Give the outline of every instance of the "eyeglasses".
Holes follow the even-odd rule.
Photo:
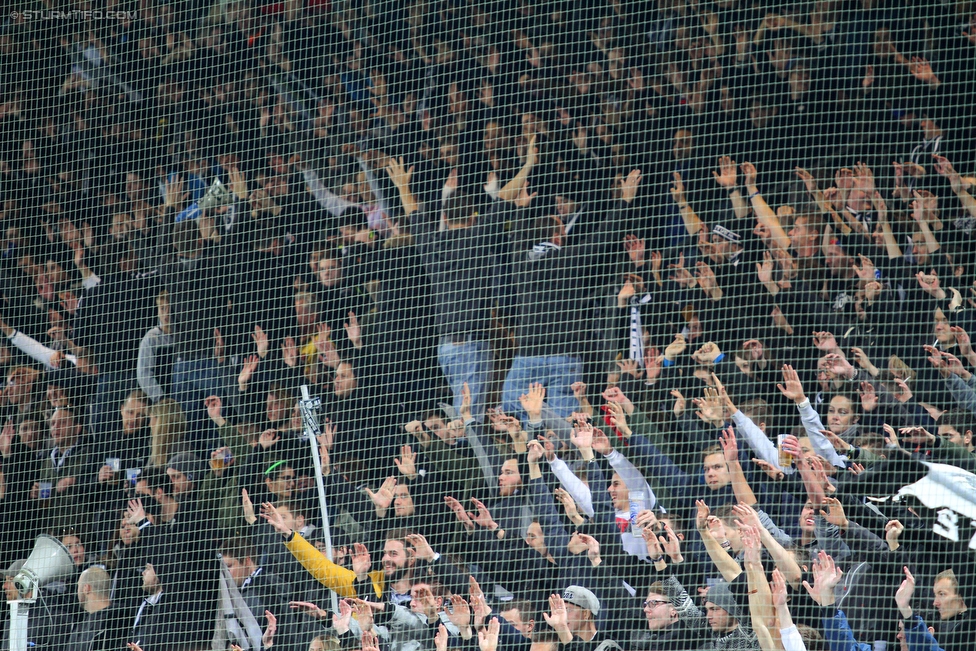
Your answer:
[[[670,602],[666,600],[656,600],[650,599],[643,602],[642,606],[645,608],[653,608],[665,604],[669,604]]]

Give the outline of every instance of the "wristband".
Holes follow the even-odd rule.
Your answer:
[[[649,558],[650,562],[655,564],[664,560],[664,556],[663,555],[656,558]]]
[[[761,194],[760,193],[758,190],[756,192],[749,195],[748,197],[750,200],[755,197]]]
[[[720,353],[715,359],[712,363],[716,364],[720,362],[725,358],[725,354],[724,353]]]
[[[675,362],[666,358],[664,358],[662,362],[662,366],[664,367],[668,367],[672,366],[676,363]]]
[[[732,193],[738,190],[737,186],[731,186],[733,187],[726,188],[727,193],[731,194]]]

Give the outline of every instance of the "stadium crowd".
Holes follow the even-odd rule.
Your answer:
[[[0,31],[0,225],[0,364],[5,382],[0,400],[0,555],[7,601],[22,598],[13,582],[41,532],[56,536],[70,553],[75,571],[32,594],[27,644],[37,651],[192,651],[212,649],[307,651],[608,651],[707,650],[960,651],[976,637],[976,562],[970,544],[976,519],[976,351],[976,189],[976,8],[966,1],[862,0],[768,3],[734,0],[302,2],[106,2],[62,6],[39,2],[12,14]],[[304,436],[300,386],[321,399],[319,437]],[[323,528],[313,450],[317,449],[329,521]],[[76,9],[119,12],[101,20],[51,13]]]

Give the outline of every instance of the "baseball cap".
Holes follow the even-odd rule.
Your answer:
[[[600,602],[593,592],[581,586],[575,585],[570,585],[563,591],[562,598],[565,602],[590,611],[594,617],[598,616],[600,611]]]

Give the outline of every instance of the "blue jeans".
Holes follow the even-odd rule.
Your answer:
[[[467,383],[471,393],[472,403],[472,414],[477,422],[483,422],[486,408],[485,401],[486,394],[490,382],[493,364],[493,353],[487,341],[467,341],[461,344],[454,344],[449,337],[442,337],[438,347],[438,360],[454,397],[453,406],[458,412],[461,408],[463,384]]]
[[[223,389],[219,364],[212,358],[184,359],[178,358],[173,364],[173,379],[172,386],[173,398],[180,404],[187,421],[186,440],[194,445],[195,451],[199,454],[201,450],[209,445],[210,431],[209,420],[203,400],[210,395],[217,395],[226,399],[226,393]]]
[[[503,408],[506,414],[522,417],[526,415],[519,401],[520,396],[527,393],[530,383],[541,383],[546,389],[545,403],[563,419],[579,409],[579,404],[573,393],[571,384],[580,381],[581,365],[579,358],[567,356],[534,356],[530,357],[517,355],[514,359],[510,370],[504,382],[502,393]]]

